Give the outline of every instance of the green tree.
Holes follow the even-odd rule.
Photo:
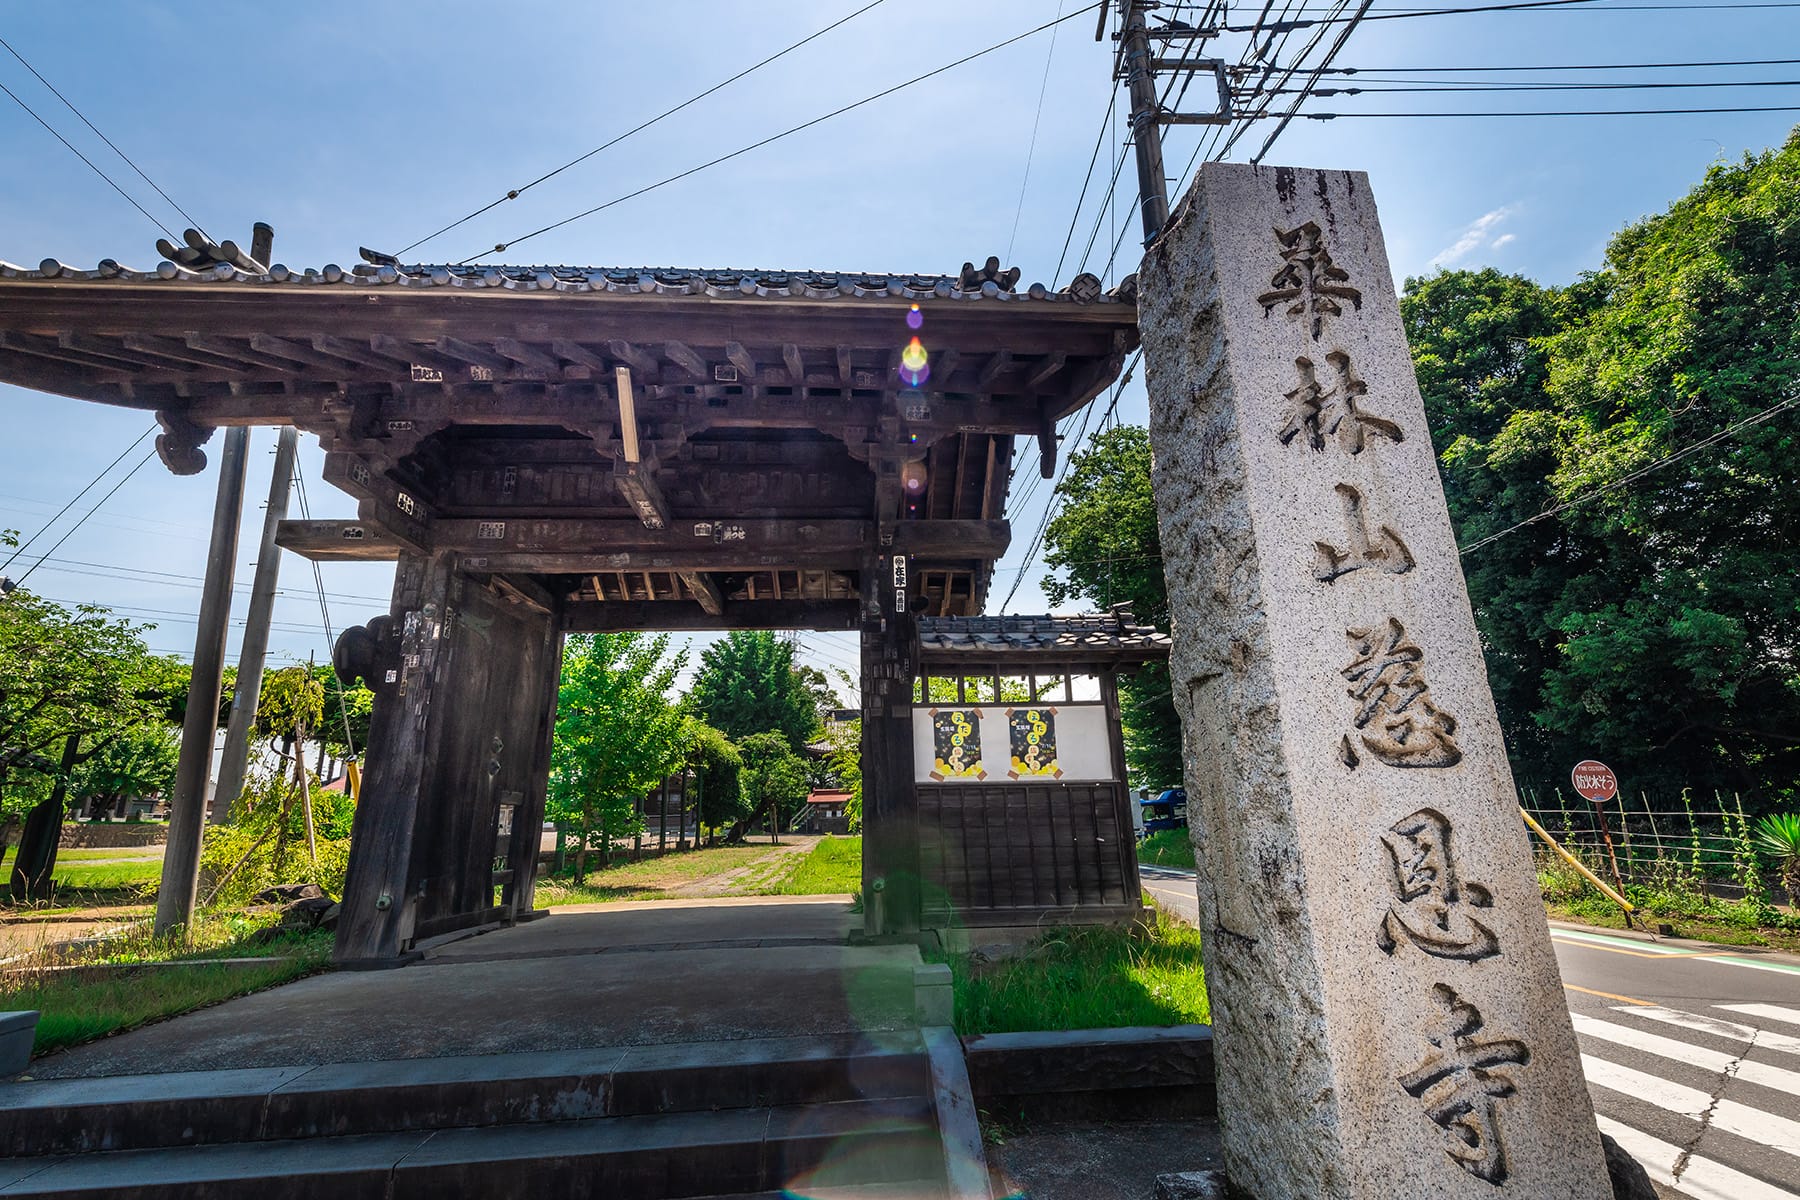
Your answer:
[[[173,727],[156,722],[130,727],[102,744],[95,755],[71,772],[69,791],[76,804],[103,813],[128,799],[170,794],[174,784],[179,755],[179,735]]]
[[[1561,735],[1587,737],[1633,765],[1637,778],[1771,793],[1792,789],[1800,765],[1800,574],[1794,568],[1791,531],[1800,525],[1800,427],[1791,408],[1739,429],[1727,438],[1663,465],[1661,461],[1725,429],[1800,398],[1800,134],[1798,130],[1781,149],[1712,168],[1701,183],[1666,212],[1625,229],[1609,245],[1605,271],[1592,283],[1605,300],[1552,339],[1549,390],[1568,424],[1552,488],[1561,502],[1581,501],[1561,515],[1564,525],[1604,545],[1605,564],[1589,593],[1558,622],[1565,637],[1562,659],[1546,676],[1540,723]]]
[[[1487,269],[1408,280],[1401,308],[1458,544],[1468,546],[1506,530],[1505,537],[1476,547],[1462,560],[1496,702],[1515,769],[1526,778],[1542,778],[1571,753],[1582,754],[1538,720],[1545,677],[1560,661],[1564,637],[1558,623],[1590,588],[1588,577],[1600,560],[1597,543],[1557,520],[1524,523],[1555,505],[1551,477],[1558,467],[1566,423],[1546,390],[1551,365],[1548,339],[1582,306],[1581,295],[1565,296],[1521,277]]]
[[[1063,505],[1045,531],[1045,562],[1064,574],[1045,579],[1045,592],[1054,606],[1074,601],[1103,607],[1128,602],[1138,620],[1168,631],[1169,621],[1156,512],[1150,477],[1151,452],[1147,429],[1120,425],[1093,437],[1088,448],[1073,455],[1066,475],[1056,488]],[[1152,663],[1121,679],[1120,698],[1128,767],[1138,783],[1151,787],[1175,786],[1182,781],[1181,737],[1165,663]]]
[[[698,823],[716,831],[741,821],[749,814],[741,780],[742,758],[736,746],[720,731],[689,715],[684,721],[682,732],[687,767],[692,773]]]
[[[765,631],[733,631],[705,649],[688,699],[693,711],[735,740],[768,731],[780,732],[795,753],[803,752],[819,723],[816,701],[807,681],[795,668],[793,643]]]
[[[12,814],[30,804],[10,883],[14,898],[48,899],[71,774],[125,731],[156,720],[158,708],[146,695],[151,658],[140,637],[141,626],[113,618],[106,609],[86,604],[68,610],[21,587],[0,598],[0,796]],[[23,776],[52,781],[48,796],[35,788],[17,787]]]
[[[780,732],[771,731],[742,738],[737,745],[743,761],[742,773],[743,791],[750,813],[768,813],[772,840],[779,840],[779,830],[798,810],[811,792],[805,764]]]
[[[687,752],[682,713],[667,696],[685,660],[682,655],[667,656],[670,638],[636,632],[570,636],[564,650],[547,801],[548,816],[578,833],[576,877],[585,878],[587,853],[598,848],[606,864],[612,840],[642,831],[638,800],[685,762]]]

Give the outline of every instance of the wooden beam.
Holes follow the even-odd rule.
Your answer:
[[[185,342],[175,338],[131,333],[125,333],[120,336],[121,344],[128,348],[176,360],[201,369],[243,371],[242,363],[222,358],[206,352],[192,349]]]
[[[696,571],[679,572],[680,580],[693,594],[696,601],[707,614],[716,617],[723,615],[725,602],[718,587],[707,574]]]
[[[1037,390],[1064,367],[1068,357],[1066,352],[1058,351],[1046,356],[1032,368],[1025,381],[1025,387],[1029,390]]]
[[[90,335],[64,331],[57,335],[57,342],[62,348],[117,363],[120,369],[134,371],[147,367],[186,372],[192,369],[186,362],[169,360],[153,352],[142,352],[119,345],[108,339]]]
[[[396,561],[406,549],[400,541],[378,526],[357,521],[333,520],[283,520],[278,526],[276,541],[278,546],[314,561]]]
[[[368,456],[339,451],[326,453],[322,478],[348,493],[360,498],[358,513],[360,522],[376,524],[415,553],[430,554],[432,546],[430,527],[433,515],[425,501],[410,488],[404,487],[389,476],[385,464]]]
[[[1012,353],[1007,350],[999,350],[990,356],[978,374],[979,383],[984,389],[990,386],[999,375],[1011,365]]]
[[[562,374],[562,364],[558,358],[512,338],[496,337],[494,344],[496,350],[512,362],[527,369],[543,373],[552,378],[560,378]]]
[[[249,344],[253,350],[307,366],[342,375],[352,374],[350,366],[336,357],[317,350],[311,346],[266,334],[258,333],[250,335]]]
[[[286,374],[294,373],[296,369],[293,364],[281,359],[255,351],[230,339],[218,336],[190,333],[183,339],[190,348],[203,351],[244,364],[239,370],[247,370],[252,367],[260,367]]]
[[[700,355],[684,342],[671,340],[665,343],[665,354],[669,360],[694,379],[707,380],[711,378],[707,363]]]
[[[793,343],[784,343],[781,348],[783,360],[791,384],[796,387],[803,386],[805,382],[804,361],[799,347]]]
[[[406,360],[398,359],[377,352],[366,345],[343,338],[316,334],[309,339],[314,349],[338,358],[383,372],[393,372],[404,375],[410,365]]]
[[[606,343],[608,352],[614,358],[628,365],[634,370],[647,377],[655,375],[661,362],[655,355],[644,349],[624,340],[612,339]]]
[[[835,358],[840,383],[846,387],[850,386],[852,379],[852,352],[849,346],[841,344],[835,347]]]
[[[646,529],[661,530],[673,525],[674,520],[669,504],[654,478],[654,462],[629,463],[621,458],[614,462],[614,482],[620,494],[633,508]]]
[[[497,373],[510,372],[513,364],[507,359],[470,342],[447,336],[439,336],[434,342],[439,351],[467,365],[484,368]]]
[[[490,577],[489,584],[508,602],[547,615],[553,614],[558,606],[555,597],[542,585],[528,578],[495,575]]]
[[[558,358],[586,368],[595,373],[600,374],[609,373],[613,366],[602,357],[592,352],[580,343],[569,340],[556,340],[551,343],[552,351]]]
[[[560,624],[565,632],[577,633],[634,630],[697,631],[747,629],[855,630],[859,625],[859,603],[855,600],[740,600],[724,602],[716,614],[691,601],[613,601],[597,602],[573,600],[563,603]]]
[[[728,361],[739,370],[741,381],[746,383],[755,382],[759,366],[755,359],[740,342],[728,341],[725,345],[725,353]]]
[[[1047,480],[1054,477],[1056,467],[1058,447],[1056,432],[1056,420],[1048,406],[1040,404],[1039,413],[1039,428],[1037,434],[1040,462],[1040,473],[1042,478]]]
[[[723,527],[725,537],[695,535],[693,528],[716,528],[706,523],[683,524],[664,530],[649,529],[635,521],[612,519],[560,519],[499,522],[441,518],[431,525],[431,541],[436,550],[459,552],[463,569],[490,572],[587,575],[599,571],[702,571],[843,570],[858,565],[877,544],[876,526],[866,521],[761,520]],[[893,525],[891,552],[913,555],[924,564],[989,562],[1002,557],[1010,540],[1010,527],[1003,521],[901,521]]]

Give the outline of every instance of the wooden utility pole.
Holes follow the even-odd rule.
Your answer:
[[[159,937],[189,923],[195,905],[214,737],[216,733],[240,521],[242,517],[248,426],[228,428],[220,461],[220,473],[184,723],[154,928]]]
[[[246,425],[227,429],[220,464],[220,474],[175,785],[170,808],[169,828],[153,932],[160,936],[189,923],[195,906],[214,738],[216,733],[239,532],[242,517],[248,434]],[[271,227],[258,221],[253,228],[251,256],[259,265],[271,262],[273,234]]]
[[[287,515],[297,444],[297,431],[291,426],[280,431],[236,683],[213,803],[230,806],[242,792],[247,766],[250,737],[259,701],[281,553],[275,541],[278,526]]]

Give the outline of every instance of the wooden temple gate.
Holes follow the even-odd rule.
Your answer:
[[[918,796],[912,776],[912,688],[921,666],[917,618],[979,615],[1011,531],[1003,516],[1018,437],[1034,438],[1045,477],[1056,459],[1055,424],[1111,384],[1137,341],[1134,279],[1107,293],[1087,274],[1055,293],[989,263],[948,277],[772,272],[403,266],[377,256],[351,270],[298,271],[226,254],[136,272],[109,260],[90,272],[47,260],[35,271],[0,263],[0,381],[158,414],[162,461],[179,475],[202,470],[207,440],[220,426],[293,425],[321,439],[327,479],[360,500],[356,521],[285,521],[279,544],[316,560],[397,560],[391,610],[341,637],[335,661],[377,693],[336,953],[342,961],[391,962],[424,936],[530,913],[562,633],[617,630],[807,629],[861,631],[867,884],[880,881],[887,930],[917,929],[922,914]]]

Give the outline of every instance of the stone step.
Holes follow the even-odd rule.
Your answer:
[[[121,1151],[0,1162],[0,1196],[18,1200],[295,1200],[329,1194],[337,1200],[436,1200],[448,1196],[535,1200],[551,1195],[619,1200],[685,1200],[839,1194],[846,1200],[937,1200],[944,1195],[942,1154],[930,1104],[923,1097],[619,1117],[506,1126]]]
[[[0,1157],[32,1156],[549,1122],[692,1111],[756,1108],[927,1095],[930,1071],[916,1030],[881,1035],[880,1044],[858,1035],[653,1045],[634,1047],[20,1082],[0,1090]]]

